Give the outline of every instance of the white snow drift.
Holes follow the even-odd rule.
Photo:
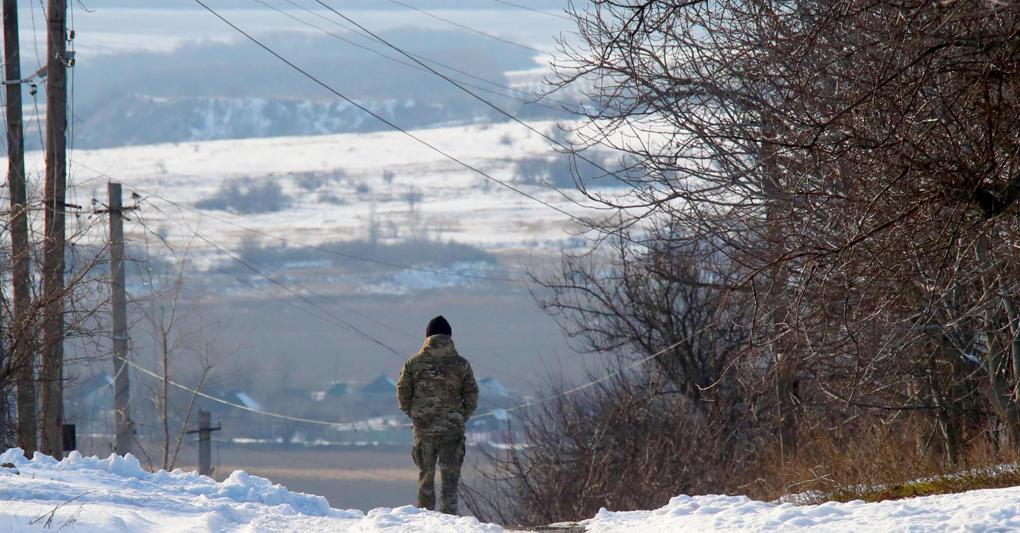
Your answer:
[[[84,457],[74,451],[61,462],[37,453],[30,461],[16,448],[0,454],[0,463],[12,463],[14,468],[0,468],[0,531],[64,530],[69,531],[241,531],[440,532],[497,533],[504,528],[467,517],[452,517],[407,506],[368,511],[332,509],[323,497],[293,492],[266,479],[235,471],[223,482],[183,471],[147,473],[133,456]],[[593,518],[581,523],[591,532],[760,531],[997,531],[1020,530],[1020,488],[1007,488],[869,504],[857,502],[801,506],[754,501],[742,496],[679,496],[655,511],[613,512],[602,510]]]

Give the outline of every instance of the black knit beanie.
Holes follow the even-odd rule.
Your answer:
[[[429,323],[426,329],[426,337],[438,334],[442,334],[452,336],[452,328],[446,319],[441,315],[432,319]]]

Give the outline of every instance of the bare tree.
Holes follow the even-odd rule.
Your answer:
[[[567,136],[575,159],[591,162],[607,151],[620,154],[622,191],[596,188],[575,174],[576,189],[612,216],[590,217],[591,253],[566,258],[561,274],[545,280],[553,296],[539,298],[583,350],[641,360],[694,329],[697,340],[658,356],[634,379],[672,383],[685,402],[662,431],[697,412],[698,401],[735,406],[737,434],[746,453],[790,462],[803,452],[802,439],[821,434],[843,438],[868,427],[893,426],[913,433],[920,447],[945,464],[956,464],[971,445],[1020,447],[1020,129],[1020,4],[982,1],[832,2],[593,0],[572,9],[578,38],[562,41],[557,66],[559,88],[581,87],[590,101]],[[549,422],[550,433],[524,432],[526,443],[549,457],[519,452],[499,470],[517,481],[513,495],[538,490],[528,483],[575,459],[584,443],[571,439],[570,426]],[[625,462],[646,451],[635,436],[586,459]],[[636,388],[615,381],[616,388],[597,387],[594,404]],[[595,505],[581,496],[564,506],[574,512]],[[591,402],[571,406],[595,418]],[[682,326],[686,321],[706,324],[709,332]],[[593,432],[605,426],[585,417]],[[570,443],[555,449],[553,436]],[[755,440],[762,430],[777,438]],[[552,418],[566,420],[566,406]],[[652,468],[639,475],[656,478]]]
[[[212,371],[214,350],[210,344],[203,342],[203,328],[199,322],[182,315],[181,307],[185,284],[185,275],[189,269],[190,243],[181,251],[170,250],[176,259],[172,264],[148,255],[148,232],[146,238],[147,259],[141,265],[139,272],[150,293],[138,302],[143,320],[148,327],[159,375],[158,385],[148,387],[160,424],[158,444],[162,460],[154,461],[139,441],[139,449],[152,465],[158,464],[164,471],[174,468],[198,398]],[[179,390],[171,384],[172,365],[185,359],[186,354],[199,361],[196,384],[190,387],[191,391]],[[174,398],[185,404],[180,410],[173,409]]]
[[[787,431],[796,426],[807,403],[853,406],[924,406],[937,420],[939,411],[976,392],[1006,425],[1017,444],[1015,340],[1017,201],[1020,197],[1016,123],[1020,57],[1016,44],[1019,7],[1009,4],[979,2],[837,2],[833,3],[597,1],[574,11],[581,42],[564,42],[559,71],[563,85],[582,80],[592,88],[584,123],[572,131],[578,158],[594,148],[611,148],[639,164],[635,170],[618,175],[631,186],[624,195],[580,188],[590,199],[622,215],[602,218],[592,229],[608,233],[649,223],[676,228],[666,239],[710,243],[742,268],[742,277],[728,281],[733,290],[751,290],[753,300],[748,357],[768,363]],[[948,365],[930,366],[933,349]],[[988,386],[963,376],[985,374]]]

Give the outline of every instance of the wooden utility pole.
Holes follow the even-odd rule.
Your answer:
[[[222,429],[219,425],[216,427],[211,427],[211,416],[210,412],[199,409],[199,429],[188,431],[187,434],[199,434],[199,475],[211,476],[213,471],[211,464],[211,433]]]
[[[45,214],[45,230],[43,276],[43,295],[44,303],[42,361],[39,379],[41,394],[41,451],[56,458],[63,457],[62,433],[63,419],[63,379],[65,234],[67,99],[67,69],[69,65],[67,53],[66,0],[48,0],[48,16],[46,136],[46,171],[44,200]]]
[[[36,450],[37,430],[33,335],[29,327],[31,305],[27,216],[27,201],[24,164],[24,147],[22,105],[22,91],[17,0],[3,0],[4,50],[8,162],[8,182],[10,201],[10,225],[12,249],[13,313],[13,359],[12,363],[17,389],[17,444],[29,457]]]
[[[128,342],[126,298],[124,262],[123,217],[122,188],[120,183],[109,182],[108,187],[108,205],[110,232],[112,323],[113,366],[114,372],[114,409],[116,421],[116,432],[115,453],[124,454],[129,453],[133,437],[134,429],[129,410],[129,374],[126,362]]]

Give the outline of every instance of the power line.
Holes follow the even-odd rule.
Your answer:
[[[627,371],[654,359],[686,342],[690,337],[685,338],[659,351],[631,363],[615,371],[609,373],[596,379],[558,393],[527,402],[508,408],[500,410],[495,410],[482,416],[498,414],[500,411],[505,412],[510,412],[523,409],[555,399],[568,396],[623,374]],[[708,329],[706,326],[694,334],[700,333]]]
[[[496,416],[523,409],[559,398],[568,396],[623,374],[631,369],[654,359],[686,342],[691,338],[708,330],[710,326],[705,326],[697,331],[658,351],[598,378],[557,393],[506,408],[498,408],[473,416],[473,418]],[[337,422],[293,416],[253,408],[218,398],[175,382],[157,374],[127,359],[115,355],[127,364],[147,375],[162,380],[176,387],[224,405],[265,416],[297,422],[337,427],[341,429],[356,429],[366,426],[369,421]],[[399,352],[337,316],[246,262],[227,251],[195,230],[187,226],[195,236],[269,281],[288,291],[313,307],[327,314],[344,326],[356,332],[389,350],[399,357],[403,357]],[[410,427],[410,424],[404,424],[399,427]],[[309,313],[321,319],[321,316]]]
[[[542,54],[546,53],[545,51],[492,34],[468,26],[437,15],[431,12],[403,2],[399,0],[389,0],[390,2],[421,13],[425,15],[448,24],[482,36],[502,42],[506,44]]]
[[[169,199],[156,193],[146,191],[136,186],[118,179],[136,191],[141,193],[148,197],[157,199],[167,203],[181,210],[186,210],[248,232],[276,240],[285,244],[347,259],[360,261],[389,267],[402,270],[434,274],[445,276],[488,281],[526,284],[530,281],[524,279],[468,274],[414,266],[386,261],[338,251],[323,247],[300,242],[236,223],[203,210],[192,207]],[[73,162],[104,177],[113,178],[78,161]]]
[[[527,281],[509,278],[496,278],[479,276],[405,266],[347,254],[291,240],[241,225],[174,201],[154,193],[147,192],[130,184],[126,184],[132,189],[145,195],[147,200],[153,198],[166,202],[180,211],[187,210],[233,226],[243,230],[266,236],[291,245],[356,259],[414,271],[430,272],[443,275],[511,282],[527,283]],[[333,303],[349,312],[389,330],[413,339],[419,339],[420,337],[407,331],[362,313],[340,302]],[[213,246],[219,251],[227,254],[228,258],[238,261],[236,257],[224,251],[223,247],[212,243],[210,239],[203,235],[186,223],[171,220],[192,233],[195,237],[199,238]],[[73,162],[108,179],[115,180],[114,178],[79,162]],[[300,284],[294,282],[302,289],[322,298],[326,297]],[[282,283],[264,273],[259,272],[260,276],[278,285]],[[500,372],[495,367],[476,361],[476,365]],[[163,211],[153,204],[154,208],[169,220],[172,219]],[[242,265],[250,269],[252,265]],[[160,237],[166,246],[170,246]],[[124,184],[124,180],[116,180]],[[288,301],[291,306],[297,307]],[[328,322],[329,320],[318,317]],[[294,295],[293,291],[287,291]]]
[[[223,405],[263,416],[296,422],[318,425],[332,426],[337,428],[350,430],[367,429],[370,420],[364,420],[345,422],[330,421],[293,416],[254,408],[219,398],[184,385],[160,375],[124,357],[117,357],[128,365],[146,375],[161,381],[165,380],[169,384],[177,388]],[[407,423],[406,428],[411,426]]]
[[[291,294],[328,317],[328,318],[318,315],[285,300],[296,308],[332,324],[346,328],[388,351],[403,360],[406,356],[391,346],[340,317],[273,277],[264,272],[252,263],[239,257],[185,223],[177,223],[188,229],[196,237],[237,263],[250,270],[257,275]],[[300,288],[317,296],[324,298],[321,294],[301,285],[297,284]],[[363,319],[374,320],[359,314]],[[395,329],[390,326],[383,324],[386,328]],[[158,207],[154,206],[157,211],[161,211]],[[400,333],[410,335],[404,331]],[[356,312],[349,308],[349,311]]]
[[[339,302],[334,302],[334,304],[364,319],[409,338],[414,339],[420,339],[419,336],[362,313]],[[333,252],[330,250],[302,244],[287,240],[281,237],[251,229],[250,231],[261,234],[293,244],[296,246],[305,246],[315,250],[319,250],[328,253]],[[186,206],[157,195],[147,194],[147,196],[161,200],[171,204],[179,209],[188,209],[205,216],[211,216],[206,213],[192,209]],[[493,371],[502,372],[495,367],[476,361],[475,364]],[[209,242],[208,238],[199,236],[198,232],[189,226],[185,225],[186,228],[199,238]],[[299,287],[305,290],[324,298],[324,296],[318,294],[304,286],[298,284]],[[428,271],[453,276],[458,274],[454,273],[438,271]],[[247,229],[243,226],[232,224],[242,229]],[[154,206],[155,209],[165,215],[159,208]],[[140,192],[145,192],[134,187],[130,187]],[[519,281],[525,283],[527,281],[519,280],[507,280],[510,281]],[[216,247],[218,251],[222,251],[222,247]],[[270,279],[265,274],[261,276]],[[223,220],[213,217],[211,217],[217,220]],[[520,377],[511,375],[513,377]]]
[[[498,277],[453,272],[412,266],[355,255],[297,241],[238,224],[206,212],[170,200],[162,196],[153,194],[151,196],[175,206],[191,211],[218,221],[252,233],[274,239],[285,244],[307,249],[343,258],[361,261],[385,266],[402,270],[435,274],[445,276],[489,281],[513,283],[529,283],[523,279]]]
[[[479,101],[514,122],[537,134],[565,151],[570,152],[580,159],[592,165],[604,173],[604,176],[613,176],[622,183],[627,183],[615,173],[608,170],[599,163],[577,152],[566,146],[558,140],[539,130],[512,114],[467,88],[456,80],[436,70],[422,62],[413,55],[373,32],[350,17],[337,10],[322,0],[313,0],[318,4],[370,35],[379,42],[390,48]],[[593,206],[583,205],[571,199],[556,187],[551,187],[565,198],[575,204],[590,209],[597,209]]]
[[[425,61],[502,88],[535,97],[547,98],[547,96],[518,90],[481,78],[470,73],[410,51],[398,47],[322,1],[318,0],[314,1],[358,28],[352,29],[335,20],[326,17],[290,0],[285,1],[303,10],[364,38],[377,41],[394,50],[414,62],[414,65],[354,42],[344,37],[297,18],[261,0],[253,0],[282,14],[343,41],[410,68],[434,74],[506,117],[519,124],[566,151],[571,150],[554,138],[524,122],[512,114],[471,91],[467,87],[534,105],[538,105],[558,111],[569,111],[574,104],[548,99],[559,104],[564,108],[557,108],[541,102],[521,99],[451,78],[426,65]],[[586,209],[612,209],[597,206],[585,205],[572,198],[554,185],[547,182],[545,184],[569,202]],[[605,176],[612,175],[622,182],[621,178],[598,163],[578,153],[574,153],[578,158],[587,162],[602,171]]]
[[[561,13],[546,11],[519,4],[505,0],[492,0],[492,1],[509,6],[533,12],[539,14],[555,17],[567,20],[573,20],[568,16]]]
[[[543,205],[583,225],[587,222],[563,209],[543,200],[493,176],[445,151],[403,128],[342,93],[301,67],[286,58],[235,24],[201,0],[193,0],[230,27],[279,60],[336,96],[356,107],[377,120],[463,167],[518,194]]]
[[[339,429],[356,430],[369,427],[371,420],[363,420],[344,422],[331,421],[294,416],[254,408],[219,398],[181,384],[160,375],[126,358],[120,358],[128,365],[142,373],[161,381],[165,379],[168,384],[196,395],[227,406],[260,415],[295,422],[336,427]],[[622,374],[629,370],[658,357],[686,342],[692,337],[707,330],[707,326],[652,354],[594,380],[548,396],[526,402],[507,408],[497,408],[480,414],[472,415],[472,419],[501,415],[571,395]],[[398,427],[411,427],[411,424],[402,424]]]
[[[496,82],[421,54],[412,53],[415,57],[470,78],[499,88],[509,92],[525,95],[525,99],[462,81],[466,85],[478,90],[501,97],[515,100],[530,105],[538,105],[556,111],[560,111],[578,105],[550,98],[545,95],[519,89]],[[360,49],[367,51],[385,59],[416,70],[428,71],[420,67],[383,53],[373,48],[354,41],[353,40],[294,16],[279,8],[270,4],[265,0],[253,0],[289,18]],[[365,39],[374,40],[365,35],[292,0],[284,0],[296,8]],[[543,99],[563,106],[562,108],[544,103]]]

